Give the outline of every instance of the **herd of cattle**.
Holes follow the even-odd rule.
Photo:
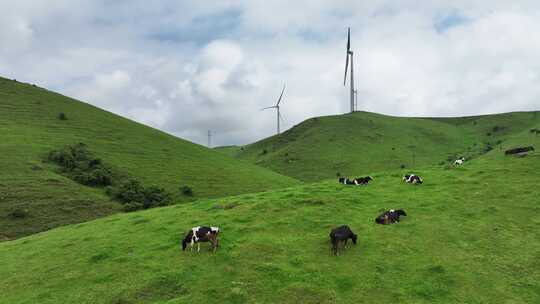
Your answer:
[[[182,250],[186,250],[189,243],[191,252],[196,243],[198,247],[196,251],[200,252],[200,242],[210,242],[211,246],[211,250],[215,252],[219,244],[218,236],[220,231],[218,227],[197,226],[189,230],[182,241]],[[330,234],[330,238],[332,246],[332,254],[337,255],[340,247],[344,248],[350,238],[353,244],[357,244],[357,236],[346,224],[331,230]],[[400,216],[407,216],[407,213],[402,209],[395,210],[391,209],[384,212],[375,218],[375,223],[385,225],[392,224],[400,221]],[[367,185],[374,179],[371,176],[352,178],[352,179],[341,177],[337,180],[340,184],[349,185]],[[402,177],[402,181],[407,183],[419,185],[423,183],[423,179],[419,176],[414,174],[407,174]],[[464,163],[465,158],[461,157],[454,162],[455,165],[460,165]]]

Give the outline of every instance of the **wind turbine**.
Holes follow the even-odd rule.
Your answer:
[[[284,93],[285,87],[285,83],[282,90],[282,91],[280,95],[276,104],[276,105],[268,107],[261,109],[262,110],[270,109],[272,108],[276,108],[277,112],[277,134],[280,134],[280,119],[282,119],[281,115],[280,114],[280,109],[279,105],[281,101],[282,97]]]
[[[347,72],[349,61],[349,56],[351,61],[350,68],[350,104],[351,112],[354,112],[355,108],[354,104],[355,104],[354,96],[355,92],[354,87],[354,78],[353,57],[353,51],[350,50],[350,28],[349,26],[348,31],[347,47],[346,62],[345,68],[344,83],[344,87],[346,84],[346,80]]]

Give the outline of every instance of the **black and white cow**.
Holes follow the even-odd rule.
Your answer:
[[[367,185],[372,179],[373,181],[373,177],[369,176],[365,176],[367,177],[360,177],[355,179],[356,183],[359,185]]]
[[[408,183],[417,184],[422,184],[423,182],[422,178],[414,174],[407,174],[403,176],[402,180]]]
[[[218,236],[219,232],[219,227],[212,227],[200,226],[194,227],[188,231],[182,242],[182,249],[184,252],[189,242],[191,251],[193,250],[193,246],[196,242],[198,246],[198,253],[200,250],[200,242],[210,242],[212,247],[210,248],[215,252],[219,244]]]
[[[332,251],[334,255],[338,255],[338,249],[341,243],[341,247],[344,248],[347,243],[348,239],[352,240],[353,244],[357,244],[357,235],[353,233],[349,226],[345,225],[341,226],[331,230],[330,235],[329,235],[331,240],[332,246]]]
[[[374,179],[370,176],[366,176],[368,177],[363,177],[352,179],[340,177],[337,181],[341,184],[348,185],[367,185],[371,179],[372,180]]]
[[[340,177],[338,180],[338,181],[340,184],[349,185],[356,185],[356,181],[353,179],[346,178]]]
[[[375,221],[376,223],[385,225],[387,224],[391,224],[395,222],[399,222],[399,217],[402,216],[407,216],[406,212],[402,209],[394,210],[395,209],[391,209],[389,210],[384,212],[377,217],[376,217]]]
[[[461,157],[455,160],[454,165],[461,165],[465,162],[465,158],[463,157]]]

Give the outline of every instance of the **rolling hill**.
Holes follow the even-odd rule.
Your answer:
[[[0,240],[10,239],[49,229],[61,225],[83,221],[120,211],[120,205],[110,200],[103,190],[80,185],[60,174],[56,166],[44,161],[49,151],[82,142],[98,157],[116,169],[140,180],[143,184],[163,187],[172,194],[175,202],[262,191],[299,184],[296,180],[230,157],[113,114],[90,105],[35,86],[0,78],[0,185]],[[182,195],[179,190],[181,186],[190,186],[193,191],[193,197]],[[12,217],[14,210],[24,210],[29,214],[24,218]]]
[[[343,186],[332,180],[271,191],[196,202],[126,214],[118,214],[90,222],[67,226],[13,241],[0,243],[0,256],[4,265],[0,268],[0,287],[4,303],[362,303],[540,303],[540,228],[538,190],[540,156],[538,152],[523,158],[507,156],[497,148],[459,167],[445,166],[425,167],[415,172],[424,177],[425,184],[417,186],[402,183],[400,177],[408,170],[394,169],[377,172],[370,186]],[[204,224],[221,227],[221,246],[214,255],[203,245],[200,253],[181,251],[179,241],[190,227]],[[338,257],[331,256],[328,231],[339,224],[348,224],[359,236],[358,245],[351,245]],[[374,219],[383,209],[404,208],[409,215],[398,224],[383,226],[374,223]],[[520,132],[511,141],[528,143],[538,147],[540,137]]]
[[[527,136],[522,142],[510,139],[521,133],[525,133],[540,124],[540,112],[520,112],[470,117],[452,118],[416,118],[394,117],[365,112],[356,112],[351,114],[311,118],[277,136],[273,136],[243,147],[233,146],[218,148],[221,153],[243,159],[286,175],[306,181],[317,181],[335,177],[339,174],[343,176],[367,175],[373,172],[403,167],[414,168],[448,163],[460,154],[470,158],[478,157],[491,149],[504,149],[514,144],[527,144]]]

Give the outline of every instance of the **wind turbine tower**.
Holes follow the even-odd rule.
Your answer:
[[[350,48],[350,26],[348,29],[348,34],[347,43],[345,72],[344,79],[344,87],[346,84],[346,80],[347,72],[349,61],[349,56],[350,58],[350,109],[351,113],[355,111],[355,103],[354,96],[355,94],[354,83],[353,52]]]
[[[268,107],[262,109],[260,110],[272,109],[270,108],[275,108],[277,113],[277,134],[280,134],[280,121],[282,118],[281,114],[280,113],[280,107],[279,105],[282,99],[284,93],[285,87],[285,83],[282,90],[282,91],[280,95],[276,104],[276,105]]]

